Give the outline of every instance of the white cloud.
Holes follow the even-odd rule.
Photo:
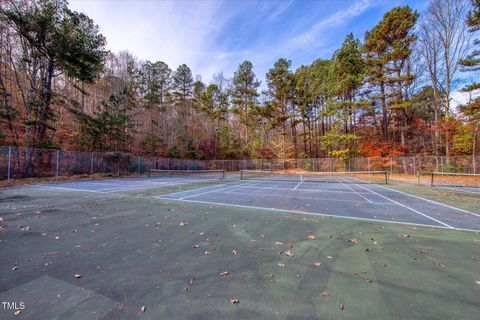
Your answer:
[[[453,91],[451,94],[451,107],[455,110],[458,106],[467,104],[470,100],[475,98],[479,96],[480,94],[480,90],[476,90],[472,92],[465,92],[457,90],[458,91]]]
[[[94,20],[100,27],[100,31],[107,39],[107,48],[114,52],[126,50],[131,52],[143,60],[164,61],[173,69],[184,63],[188,64],[194,73],[204,73],[203,61],[208,60],[210,64],[226,59],[231,53],[220,53],[215,51],[215,40],[222,31],[222,27],[229,20],[229,13],[221,10],[223,3],[219,1],[198,1],[193,4],[188,2],[153,1],[88,1],[74,0],[70,2],[71,9],[84,12]]]

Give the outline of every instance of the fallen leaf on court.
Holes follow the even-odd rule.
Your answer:
[[[262,240],[265,236],[264,234],[261,234],[261,235]]]
[[[239,304],[239,300],[237,299],[230,299],[230,303],[233,304]]]
[[[353,275],[358,276],[360,274],[357,272],[352,272]]]
[[[344,310],[344,304],[340,304],[339,307],[340,310]]]
[[[288,246],[289,248],[293,248],[294,246],[294,244],[293,243],[289,243]]]
[[[78,279],[82,277],[81,276],[80,274],[74,274],[74,277]]]
[[[19,269],[18,266],[14,266],[13,268],[12,266],[12,271],[15,271]]]
[[[367,248],[363,250],[366,252],[372,251],[371,250],[368,246]]]
[[[321,262],[317,261],[313,264],[318,267],[321,265]]]
[[[401,235],[405,238],[409,238],[411,236],[409,234],[408,234]]]
[[[220,275],[222,277],[230,275],[229,274],[229,272],[227,271],[223,271],[225,272],[221,272]]]
[[[326,291],[323,291],[321,294],[321,296],[325,297],[329,295],[330,294]]]
[[[475,283],[479,285],[480,285],[480,280],[476,280]]]
[[[352,239],[347,240],[348,243],[357,244],[358,242],[358,240],[354,238]]]
[[[278,241],[276,241],[275,244],[279,245],[283,245],[285,243]]]
[[[202,236],[206,233],[202,232],[198,234],[200,235],[201,236]]]
[[[333,257],[331,256],[327,256],[328,259],[333,259]]]
[[[293,257],[294,255],[294,253],[293,253],[288,250],[284,252],[286,256]]]
[[[285,267],[285,264],[282,263],[278,263],[278,266],[283,267]]]
[[[14,313],[15,317],[16,316],[20,315],[21,311],[22,310],[16,310]]]
[[[180,226],[184,226],[188,224],[189,223],[185,221],[181,221],[183,222],[180,222]]]
[[[440,268],[445,266],[444,265],[444,264],[440,262],[438,262],[437,261],[436,266]]]
[[[196,278],[192,277],[188,280],[188,284],[191,286],[192,286],[194,281],[196,280],[194,279]]]
[[[308,239],[310,240],[314,240],[317,238],[313,235],[308,235]]]
[[[199,245],[197,244],[192,247],[194,248],[199,248]]]
[[[232,255],[237,255],[237,251],[236,250],[232,250]]]
[[[209,251],[205,251],[204,254],[205,255],[209,255],[211,253]]]
[[[141,312],[145,312],[146,308],[145,306],[142,306],[140,309]]]
[[[365,282],[370,283],[374,282],[372,281],[374,280],[366,279]]]

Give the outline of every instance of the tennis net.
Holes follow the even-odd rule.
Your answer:
[[[148,175],[150,177],[161,177],[182,178],[205,179],[225,179],[225,170],[168,170],[154,169],[150,169]]]
[[[457,187],[476,188],[480,188],[480,174],[453,173],[435,172],[431,172],[431,186]]]
[[[367,184],[388,184],[388,171],[368,171],[346,172],[301,172],[303,173],[289,172],[261,171],[256,170],[241,170],[241,180],[254,180],[277,181],[317,182],[328,183],[344,183]]]

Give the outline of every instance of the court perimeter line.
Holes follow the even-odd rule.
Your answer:
[[[69,188],[59,187],[44,185],[36,185],[33,187],[43,187],[56,189],[72,191],[90,192],[91,193],[101,193],[105,194],[106,193],[110,193],[108,192],[101,191],[87,190],[81,189]]]
[[[409,196],[422,200],[435,204],[446,207],[452,209],[457,210],[461,212],[467,213],[472,215],[480,217],[480,214],[478,214],[459,208],[445,204],[432,200],[418,196],[414,195],[398,190],[379,185],[376,185],[383,188],[389,190],[403,194]]]
[[[374,194],[378,195],[390,201],[408,209],[414,212],[430,219],[445,226],[453,229],[454,227],[441,221],[427,215],[419,211],[401,203],[391,199],[381,194],[364,187],[360,185],[357,185],[360,187],[366,190],[368,190]]]
[[[462,192],[476,194],[480,194],[480,191],[474,191],[467,189],[463,190],[459,188],[451,187],[440,186],[439,188],[442,188],[458,192]]]
[[[251,206],[245,205],[230,204],[214,202],[203,201],[193,200],[183,200],[176,198],[165,198],[158,196],[153,198],[164,200],[169,200],[189,202],[191,203],[212,204],[228,207],[236,207],[248,209],[253,209],[267,211],[274,211],[286,213],[294,213],[306,215],[321,216],[335,218],[373,222],[391,224],[410,225],[422,227],[438,228],[440,229],[465,231],[479,233],[480,230],[468,229],[462,228],[448,227],[436,225],[413,223],[398,221],[392,221],[386,220],[365,218],[346,216],[326,214],[311,212],[307,212],[296,210],[277,209],[273,208]]]

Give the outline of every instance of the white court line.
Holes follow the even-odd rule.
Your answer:
[[[297,191],[301,192],[305,191],[309,192],[326,193],[338,193],[351,194],[355,192],[338,190],[318,189],[310,189],[302,188],[297,190]],[[248,188],[257,189],[276,190],[281,190],[292,191],[292,189],[290,188],[272,187],[252,186],[248,186]],[[356,191],[357,193],[364,194],[369,194],[369,192],[360,192]]]
[[[418,196],[414,195],[398,190],[379,185],[376,186],[381,187],[388,190],[396,192],[412,197],[429,202],[435,204],[446,207],[452,209],[457,210],[461,212],[467,213],[475,216],[479,216],[480,218],[480,214],[478,214],[459,208],[445,204],[432,200]]]
[[[293,189],[293,191],[297,190],[299,186],[303,183],[303,179],[301,179],[300,183],[297,184]]]
[[[473,232],[477,233],[480,232],[479,230],[460,228],[451,228],[442,226],[425,224],[413,223],[397,221],[393,221],[377,219],[354,217],[329,214],[325,214],[312,212],[308,212],[296,210],[291,210],[261,207],[244,205],[230,204],[214,202],[194,200],[182,200],[174,198],[163,198],[159,195],[158,199],[167,200],[181,201],[193,203],[212,204],[229,207],[237,207],[241,208],[268,211],[274,211],[286,213],[294,213],[306,215],[321,216],[335,218],[373,222],[393,224],[408,225],[423,227],[436,228],[448,230],[455,230]]]
[[[349,186],[344,183],[341,184],[343,185],[347,188],[353,191],[354,193],[368,201],[370,203],[372,203],[372,201],[359,193],[353,189]],[[342,178],[348,182],[351,182],[347,180],[348,179]]]
[[[43,187],[56,189],[72,191],[78,191],[94,193],[109,193],[107,192],[101,191],[87,190],[81,189],[69,188],[59,187],[44,185],[37,185],[33,187]]]
[[[454,227],[447,224],[430,216],[419,211],[401,203],[391,199],[381,194],[364,187],[365,186],[357,185],[360,187],[384,198],[390,201],[408,209],[414,212],[432,220],[445,226],[453,229]]]
[[[187,196],[185,197],[179,198],[177,199],[182,200],[198,196],[206,194],[223,190],[231,188],[235,188],[240,189],[245,187],[247,186],[232,185],[228,185],[230,186],[226,186],[226,187],[213,190],[197,194]]]
[[[171,195],[185,193],[191,191],[196,191],[204,189],[212,188],[216,187],[220,187],[230,185],[237,185],[239,184],[229,183],[225,183],[223,184],[208,186],[203,187],[194,189],[179,191],[180,192],[176,192],[165,194],[167,195]]]
[[[463,192],[476,194],[480,194],[480,189],[477,191],[473,191],[468,189],[464,189],[452,187],[448,187],[442,186],[443,187],[439,187],[442,188],[452,190],[458,192]]]
[[[364,201],[354,200],[335,199],[329,198],[319,198],[303,197],[295,195],[282,195],[272,194],[260,193],[256,193],[253,195],[258,195],[275,197],[288,198],[300,199],[315,200],[321,200],[339,202],[363,203],[368,203]],[[239,189],[235,189],[227,191],[215,190],[220,192],[221,193],[228,194],[239,194],[252,195],[252,193],[244,192],[238,192]],[[370,200],[369,204],[378,205],[392,205],[396,206],[397,204],[392,203],[388,202],[383,203],[381,202],[371,202]],[[176,198],[179,199],[184,199],[182,198]],[[205,194],[204,192],[202,195]],[[210,193],[212,192],[207,192]]]

